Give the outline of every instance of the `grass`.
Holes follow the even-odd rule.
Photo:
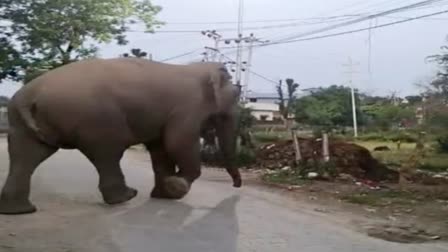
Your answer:
[[[295,171],[278,171],[272,174],[267,174],[263,175],[262,179],[267,182],[270,183],[280,184],[293,185],[302,185],[308,182],[310,181],[308,181],[303,179],[299,174],[294,172]]]
[[[379,160],[385,164],[392,167],[399,167],[403,164],[406,163],[415,152],[415,143],[402,143],[399,151],[397,148],[397,144],[392,142],[370,141],[366,142],[362,141],[356,141],[355,143],[360,145],[372,151],[372,155]],[[424,156],[419,162],[417,168],[423,170],[434,172],[443,172],[448,171],[448,153],[440,153],[436,151],[431,148],[431,144],[427,144],[425,147],[426,151]],[[373,152],[373,149],[378,146],[388,146],[392,151],[377,152]]]
[[[260,132],[254,132],[253,134],[254,142],[257,144],[273,143],[278,141],[285,140],[290,138],[290,133],[285,131],[283,132],[262,132],[258,131]]]
[[[402,205],[412,205],[416,203],[419,199],[413,194],[409,192],[404,191],[392,190],[388,190],[386,191],[371,191],[366,193],[362,193],[352,194],[341,196],[341,199],[347,202],[355,204],[372,206],[374,207],[378,207],[397,204]]]

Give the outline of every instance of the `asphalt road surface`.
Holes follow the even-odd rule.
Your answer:
[[[448,246],[442,243],[424,244],[399,244],[371,238],[344,225],[340,222],[283,197],[276,193],[249,186],[238,189],[233,188],[227,174],[219,172],[204,172],[187,197],[180,201],[150,200],[149,193],[153,184],[148,154],[140,151],[128,151],[122,163],[128,184],[139,190],[139,195],[128,203],[112,207],[104,205],[97,190],[97,175],[92,165],[77,151],[60,151],[40,166],[33,177],[32,186],[32,201],[38,208],[38,212],[30,215],[14,216],[0,215],[0,251],[15,252],[210,252],[234,252],[238,251],[277,252],[391,251],[396,252],[420,251],[424,252],[441,251],[448,251]],[[3,185],[7,170],[8,162],[5,139],[0,139],[0,183]]]

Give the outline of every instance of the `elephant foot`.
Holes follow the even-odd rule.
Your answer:
[[[185,179],[181,177],[174,176],[170,176],[172,177],[168,177],[165,179],[164,188],[166,190],[157,190],[158,188],[154,189],[151,195],[154,198],[177,199],[180,199],[184,197],[189,191],[190,190],[190,186],[186,179]]]
[[[105,203],[112,205],[123,203],[128,201],[137,196],[138,191],[136,189],[128,187],[124,185],[125,186],[117,186],[113,187],[103,188],[101,190]]]
[[[0,199],[0,214],[9,215],[14,215],[29,214],[33,213],[37,211],[36,207],[27,200],[20,201],[18,200],[10,200]]]

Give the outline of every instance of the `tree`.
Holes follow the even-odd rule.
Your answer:
[[[6,38],[2,37],[0,37],[0,81],[7,78],[17,79],[20,68],[21,63],[20,58],[20,54],[15,50],[11,44]]]
[[[394,126],[399,126],[404,123],[414,121],[416,120],[415,112],[412,107],[405,106],[401,105],[396,105],[392,102],[387,104],[376,104],[368,106],[363,107],[363,112],[370,120],[370,126],[376,127],[384,130],[388,130]]]
[[[3,25],[0,25],[0,81],[7,78],[17,79],[20,69],[20,65],[22,64],[20,54],[14,47],[9,38],[11,34],[7,27]],[[0,8],[1,10],[1,3]]]
[[[125,33],[134,24],[142,20],[147,32],[153,32],[154,26],[163,24],[153,18],[160,12],[161,7],[154,5],[148,0],[64,0],[2,0],[0,18],[11,22],[10,29],[14,35],[14,39],[20,46],[19,52],[26,59],[25,74],[32,76],[39,75],[36,70],[45,71],[78,60],[96,56],[98,48],[94,43],[107,43],[114,41],[120,45],[127,44]]]
[[[144,58],[148,56],[148,53],[138,48],[133,48],[130,53],[131,54],[127,53],[122,54],[122,57],[131,57],[140,58]]]
[[[296,100],[296,93],[299,87],[299,84],[295,83],[294,79],[290,78],[288,78],[284,81],[286,82],[287,94],[288,95],[287,100],[284,97],[284,92],[282,82],[282,80],[279,81],[279,83],[276,88],[279,96],[279,109],[282,116],[284,120],[285,120],[289,119],[289,115],[293,112],[294,104]]]
[[[437,74],[433,80],[430,84],[431,90],[429,90],[429,94],[434,96],[438,96],[443,98],[446,102],[448,99],[448,46],[442,46],[441,48],[442,52],[441,53],[436,55],[432,55],[427,58],[436,63],[439,65],[439,70]]]
[[[421,103],[423,101],[423,97],[418,95],[414,95],[410,96],[406,96],[405,98],[409,103],[410,106],[415,105]]]
[[[244,105],[239,105],[238,108],[238,116],[237,129],[237,133],[240,139],[240,145],[246,147],[251,148],[255,147],[253,143],[252,138],[250,134],[250,130],[256,120],[256,119],[252,114],[252,109],[242,106]]]
[[[299,122],[306,123],[312,125],[329,127],[340,126],[351,126],[353,122],[352,119],[351,89],[348,87],[332,85],[332,86],[326,88],[322,87],[316,89],[309,95],[298,99],[295,105],[296,120]],[[358,123],[363,124],[363,118],[358,110]],[[359,104],[359,96],[358,98],[357,104]]]

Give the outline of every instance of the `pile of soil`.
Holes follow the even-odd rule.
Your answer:
[[[335,168],[335,174],[348,174],[359,179],[366,179],[374,181],[386,181],[397,182],[399,177],[398,172],[390,169],[374,158],[372,156],[369,150],[361,146],[351,143],[344,142],[334,139],[329,139],[329,149],[330,159]],[[256,155],[257,157],[255,167],[271,169],[281,169],[285,167],[291,167],[295,165],[295,152],[292,140],[290,140],[264,145],[258,149]],[[312,138],[298,138],[300,148],[303,162],[308,163],[316,163],[322,160],[322,143],[320,139]]]

